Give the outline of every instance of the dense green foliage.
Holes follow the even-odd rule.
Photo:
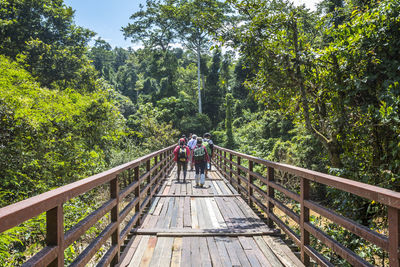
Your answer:
[[[0,145],[1,149],[1,174],[2,180],[1,189],[1,206],[48,190],[77,180],[103,169],[109,159],[109,149],[115,145],[124,134],[123,121],[116,107],[108,99],[108,93],[104,91],[99,91],[95,93],[81,94],[71,89],[63,91],[45,89],[35,82],[29,73],[21,68],[18,64],[0,55],[0,95],[1,107],[0,120],[2,132]]]
[[[153,108],[147,102],[133,107],[132,100],[137,101],[135,82],[138,78],[128,58],[129,52],[123,49],[110,50],[107,43],[100,41],[90,52],[86,44],[93,35],[91,31],[74,25],[72,9],[64,5],[63,1],[38,0],[40,1],[0,1],[0,8],[0,192],[0,207],[16,202],[78,180],[133,159],[173,143],[177,133],[168,122],[162,122],[157,119],[166,112]],[[45,216],[43,214],[0,235],[0,266],[17,266],[39,250],[44,243]],[[100,188],[65,204],[65,228],[68,229],[94,210],[104,197]],[[77,242],[65,251],[66,262],[70,264],[83,247]],[[86,233],[89,240],[99,233],[100,228],[95,227]],[[92,66],[89,57],[94,58]],[[135,116],[128,119],[129,115]]]
[[[71,8],[65,6],[62,0],[45,0],[23,1],[9,0],[0,2],[0,54],[4,54],[13,59],[18,59],[24,66],[43,86],[64,89],[71,87],[79,91],[93,91],[95,87],[94,72],[85,56],[87,43],[93,35],[92,31],[74,25],[73,20],[73,12]]]
[[[233,1],[238,10],[244,14],[246,23],[239,27],[234,35],[240,50],[246,55],[245,59],[255,77],[246,81],[247,86],[255,92],[259,101],[265,104],[270,109],[275,109],[292,116],[295,123],[304,125],[308,133],[312,134],[324,146],[330,161],[329,165],[348,177],[366,182],[380,185],[398,190],[398,174],[397,152],[399,143],[396,116],[393,111],[397,108],[398,74],[397,62],[398,62],[399,23],[398,19],[399,5],[398,1],[382,1],[378,3],[371,2],[369,7],[354,2],[318,18],[317,14],[309,12],[301,7],[294,7],[283,2],[261,2],[257,5],[252,5],[244,1]],[[343,15],[341,25],[331,23],[338,11]]]

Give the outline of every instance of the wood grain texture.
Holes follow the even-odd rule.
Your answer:
[[[131,232],[141,238],[135,242],[136,247],[129,266],[264,266],[301,266],[301,263],[286,245],[276,237],[276,231],[269,228],[254,212],[230,185],[226,185],[222,179],[215,179],[220,176],[215,172],[208,172],[212,180],[206,180],[205,188],[195,188],[194,172],[188,172],[187,183],[173,181],[171,176],[165,183],[163,193],[156,196],[151,205],[143,226]]]

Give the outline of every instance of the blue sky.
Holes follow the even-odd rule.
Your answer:
[[[72,7],[75,11],[75,24],[89,29],[97,33],[98,36],[110,43],[112,47],[116,46],[126,48],[131,46],[134,47],[138,44],[132,44],[130,40],[125,40],[122,32],[121,31],[121,27],[127,26],[129,22],[129,18],[134,12],[139,11],[139,4],[145,5],[146,0],[64,0],[64,3],[68,6]],[[305,4],[308,8],[313,9],[317,0],[292,0],[297,4]]]
[[[72,7],[75,11],[75,24],[89,29],[95,32],[103,39],[110,43],[113,47],[117,46],[126,48],[130,46],[134,46],[129,40],[125,40],[122,32],[121,31],[121,27],[127,26],[129,22],[129,18],[134,12],[139,11],[139,4],[143,4],[145,6],[145,0],[64,0],[64,3],[68,6]]]

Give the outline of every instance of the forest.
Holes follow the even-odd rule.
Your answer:
[[[394,190],[400,192],[400,1],[394,0],[322,0],[315,12],[285,0],[148,0],[141,10],[131,15],[129,25],[121,25],[123,35],[134,43],[142,44],[137,50],[114,47],[99,37],[89,46],[96,33],[75,24],[73,9],[60,0],[1,0],[0,8],[0,208],[89,176],[175,143],[182,134],[210,132],[217,145],[266,159],[311,169]],[[0,235],[0,267],[21,265],[44,242],[42,230],[45,218],[39,217]],[[327,188],[322,191],[321,200],[327,197],[341,213],[354,218],[367,227],[385,230],[387,223],[382,207],[376,203],[359,200]],[[350,248],[370,257],[372,264],[379,264],[377,258],[384,256],[378,247],[368,246],[333,225],[326,225],[334,236]],[[88,213],[95,198],[88,196],[74,200],[66,206],[69,224]],[[80,248],[78,243],[65,251],[66,264],[71,262]],[[327,251],[335,265],[347,265],[344,260]]]

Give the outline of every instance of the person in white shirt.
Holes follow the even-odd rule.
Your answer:
[[[193,157],[192,153],[196,146],[197,142],[197,137],[194,133],[191,140],[190,138],[190,140],[187,145],[189,148],[191,153],[190,154],[190,158],[189,160],[190,164],[190,168],[191,166],[190,170],[193,171],[194,162],[193,161]]]

